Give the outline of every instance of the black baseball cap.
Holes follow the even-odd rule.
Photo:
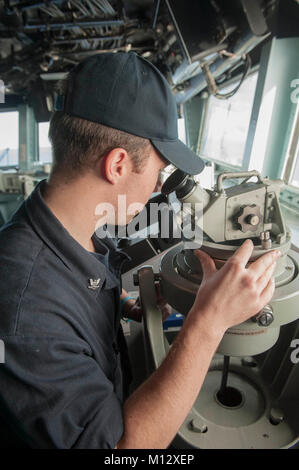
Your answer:
[[[68,114],[149,139],[153,145],[167,161],[179,169],[191,175],[200,173],[204,167],[204,162],[178,138],[177,123],[177,108],[175,99],[167,81],[161,73],[152,63],[133,52],[120,52],[112,53],[108,52],[93,55],[80,63],[70,72],[67,93],[64,99],[59,98],[55,109],[63,110]]]

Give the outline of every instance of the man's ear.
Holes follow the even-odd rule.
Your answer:
[[[126,150],[122,148],[115,148],[110,151],[103,157],[102,167],[102,176],[108,181],[112,184],[116,184],[120,182],[121,178],[128,175],[132,169],[132,165],[131,160]]]

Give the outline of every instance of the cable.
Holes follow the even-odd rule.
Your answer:
[[[251,68],[251,59],[248,54],[244,54],[241,59],[244,63],[244,71],[240,81],[238,85],[231,91],[225,94],[219,93],[217,85],[215,80],[213,76],[207,63],[202,64],[201,67],[206,79],[208,87],[209,92],[216,98],[225,100],[230,98],[235,95],[248,75]]]

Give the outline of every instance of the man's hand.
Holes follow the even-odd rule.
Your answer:
[[[123,312],[124,316],[135,321],[140,322],[142,321],[142,310],[140,301],[139,297],[135,300],[131,299],[126,302],[123,308]],[[162,315],[162,322],[166,321],[167,318],[171,315],[172,311],[171,307],[165,300],[161,295],[160,288],[159,284],[155,284],[157,303]],[[123,288],[122,298],[128,295],[124,289]]]
[[[251,240],[246,240],[241,246],[219,271],[217,270],[214,262],[209,255],[202,251],[197,250],[195,253],[201,263],[203,271],[203,280],[198,292],[193,306],[189,314],[195,317],[199,314],[205,316],[211,327],[224,332],[229,328],[245,321],[260,311],[271,299],[273,295],[275,286],[272,276],[276,265],[276,260],[280,255],[279,250],[274,250],[262,256],[255,261],[247,268],[246,267],[253,250],[253,244]]]

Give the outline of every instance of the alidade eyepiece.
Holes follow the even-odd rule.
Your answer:
[[[180,170],[175,170],[169,177],[165,182],[162,187],[161,192],[162,194],[167,195],[175,191],[176,195],[179,199],[184,197],[192,190],[196,183],[192,177],[188,174]]]

